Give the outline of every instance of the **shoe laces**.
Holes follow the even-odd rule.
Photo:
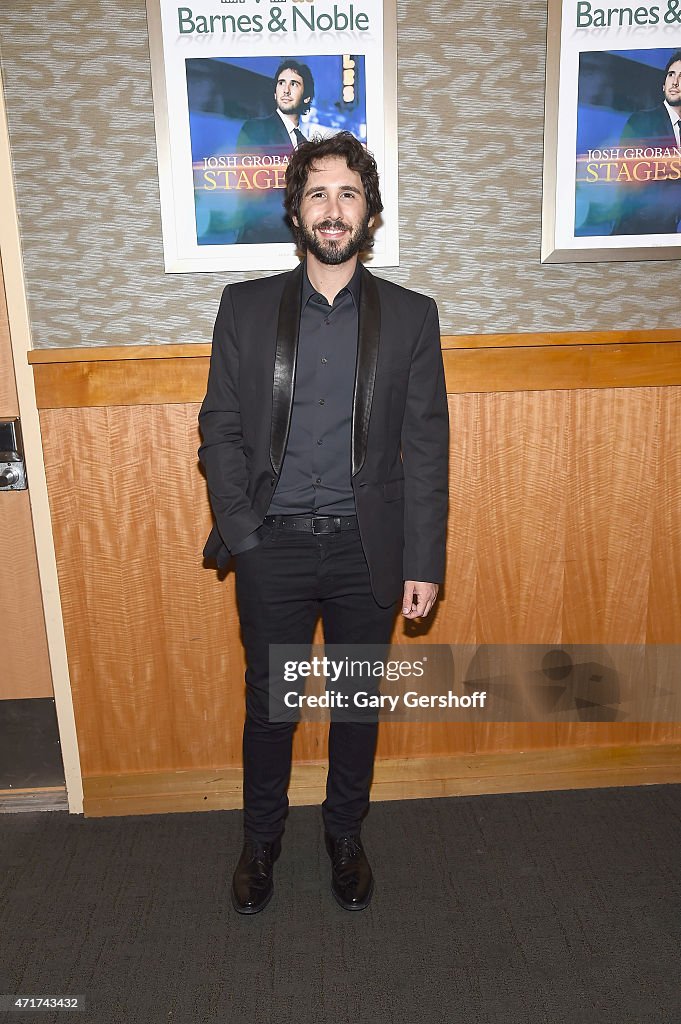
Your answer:
[[[353,859],[361,853],[362,848],[358,836],[347,835],[339,837],[335,840],[335,849],[334,851],[336,860],[342,860]]]

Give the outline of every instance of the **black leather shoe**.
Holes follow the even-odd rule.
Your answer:
[[[264,909],[272,897],[273,891],[272,866],[281,853],[281,842],[279,838],[273,842],[264,842],[247,837],[233,877],[231,896],[234,909],[241,914],[254,914]]]
[[[363,910],[369,905],[374,891],[374,883],[371,869],[360,839],[359,835],[343,835],[334,839],[326,832],[325,837],[326,847],[332,862],[332,892],[339,905],[346,910]]]

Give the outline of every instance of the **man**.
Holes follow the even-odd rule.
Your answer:
[[[676,51],[666,64],[662,85],[663,102],[653,109],[635,112],[628,120],[622,132],[621,145],[628,149],[657,149],[667,152],[670,158],[666,161],[661,161],[656,180],[643,183],[626,183],[622,187],[625,191],[619,215],[611,234],[654,234],[676,233],[681,217],[681,180],[673,171],[673,161],[678,165],[681,154],[681,51]]]
[[[308,112],[315,92],[313,75],[307,65],[292,58],[288,58],[280,63],[273,80],[276,111],[269,116],[245,121],[237,138],[237,153],[287,159],[305,138],[300,128],[300,116]],[[292,234],[285,220],[280,190],[271,189],[262,192],[245,194],[241,207],[242,222],[236,241],[242,244],[255,243],[292,242]]]
[[[258,148],[274,147],[288,154],[306,139],[300,129],[300,115],[309,112],[315,89],[313,77],[309,66],[294,59],[288,58],[280,63],[273,80],[274,94],[276,109],[270,116],[245,121],[238,136],[237,147],[240,151],[250,152],[249,147]]]
[[[238,913],[257,913],[272,895],[272,866],[278,855],[286,811],[293,725],[269,720],[269,644],[310,644],[317,619],[321,614],[326,644],[389,644],[399,597],[405,618],[427,617],[436,599],[444,567],[447,496],[448,418],[437,311],[433,300],[372,276],[357,260],[382,205],[375,161],[349,132],[299,146],[287,168],[285,205],[305,260],[294,272],[226,287],[215,326],[208,389],[199,417],[204,440],[200,450],[216,522],[203,553],[222,566],[234,555],[238,606],[247,660],[244,742],[244,848],[234,876],[231,899]],[[332,861],[332,891],[342,908],[364,910],[373,895],[373,876],[360,839],[361,822],[367,811],[378,724],[332,720],[329,732],[329,770],[323,812],[326,845]]]

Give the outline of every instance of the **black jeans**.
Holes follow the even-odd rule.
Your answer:
[[[247,663],[246,717],[243,742],[244,782],[244,825],[246,836],[272,842],[283,830],[288,804],[287,789],[290,776],[292,741],[295,724],[269,721],[269,644],[311,644],[316,623],[321,614],[325,644],[389,644],[397,608],[378,606],[371,591],[368,569],[358,530],[326,535],[280,531],[267,526],[261,545],[235,556],[237,601]],[[368,806],[378,727],[377,723],[330,722],[327,788],[322,810],[325,828],[333,836],[358,832]]]

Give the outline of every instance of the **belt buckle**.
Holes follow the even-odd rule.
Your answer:
[[[311,516],[312,533],[318,535],[324,535],[341,532],[341,517],[337,516],[321,516],[317,517]],[[318,524],[321,529],[316,529]]]

